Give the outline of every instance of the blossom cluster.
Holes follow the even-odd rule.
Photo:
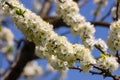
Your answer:
[[[107,50],[107,46],[105,42],[101,39],[98,39],[98,40],[94,38],[95,29],[93,25],[86,21],[84,17],[79,13],[79,8],[77,4],[76,2],[75,4],[75,2],[71,0],[67,0],[62,2],[61,0],[58,0],[56,1],[57,5],[57,12],[58,16],[60,16],[66,24],[70,26],[71,28],[71,32],[72,30],[73,34],[78,35],[80,34],[80,36],[82,39],[82,43],[88,48],[93,49],[93,46],[96,45],[102,48],[102,49],[105,53]]]
[[[79,8],[77,4],[78,3],[76,3],[72,0],[67,0],[61,1],[63,0],[58,0],[56,1],[57,5],[57,11],[56,9],[58,16],[60,16],[67,25],[71,26],[71,29],[72,33],[76,35],[81,35],[79,36],[83,39],[81,40],[85,42],[82,43],[87,47],[90,47],[90,44],[86,42],[93,41],[94,37],[95,30],[93,25],[91,23],[86,21],[84,17],[82,15],[81,16],[79,12]]]
[[[5,27],[0,26],[0,47],[1,45],[0,50],[1,52],[5,53],[6,56],[8,60],[11,60],[9,61],[13,60],[13,53],[12,55],[13,51],[14,47],[13,49],[14,45],[14,36],[10,29]]]
[[[115,57],[111,56],[107,56],[107,55],[103,57],[101,57],[98,61],[98,65],[102,68],[106,70],[109,70],[111,72],[117,69],[118,69],[119,65]]]
[[[120,50],[120,20],[116,21],[112,23],[111,22],[109,35],[107,39],[107,44],[109,48],[112,52],[113,53],[115,54],[117,51],[118,50]]]
[[[40,67],[37,62],[33,61],[32,61],[28,63],[27,64],[24,69],[22,75],[26,76],[27,77],[33,77],[39,75],[43,73],[41,65]]]
[[[95,41],[95,45],[101,49],[104,53],[106,53],[108,48],[107,44],[105,43],[106,42],[101,39],[99,39]]]
[[[81,66],[82,70],[86,72],[92,69],[92,65],[90,64],[96,64],[96,60],[92,55],[90,49],[86,48],[86,46],[79,44],[72,44],[68,41],[66,37],[62,36],[60,36],[56,33],[53,30],[53,26],[50,24],[42,20],[42,18],[31,11],[27,9],[17,0],[9,0],[2,3],[1,4],[3,9],[5,13],[11,16],[15,23],[17,28],[21,30],[27,37],[30,40],[35,42],[36,46],[36,55],[41,58],[46,58],[51,65],[54,69],[63,70],[67,69],[68,67],[73,65],[74,61],[78,60],[81,62]],[[73,33],[78,34],[80,34],[81,38],[84,40],[92,39],[93,41],[94,37],[93,37],[95,30],[93,26],[88,22],[86,22],[83,16],[79,15],[79,10],[76,3],[71,0],[60,0],[56,3],[60,6],[56,6],[58,7],[58,12],[62,13],[61,14],[60,16],[63,18],[68,25],[72,26]],[[104,51],[106,50],[106,46],[103,44],[105,44],[102,40],[98,40],[94,43],[98,46]],[[70,16],[73,14],[75,16]],[[66,17],[67,16],[69,17]]]
[[[41,46],[36,48],[42,50],[39,52],[43,51],[43,53],[39,53],[36,55],[41,56],[47,58],[49,62],[55,69],[65,69],[69,66],[67,65],[72,65],[75,60],[77,59],[81,60],[82,64],[87,65],[87,64],[91,64],[95,63],[95,59],[92,57],[91,53],[88,49],[81,45],[72,45],[65,37],[61,36],[60,36],[53,31],[53,26],[48,23],[44,21],[38,16],[29,10],[25,8],[24,7],[24,6],[17,1],[15,0],[11,0],[7,1],[7,4],[3,4],[3,8],[4,12],[8,13],[13,19],[18,28],[29,38],[27,39],[34,41],[36,45]],[[9,6],[11,5],[12,7]],[[85,57],[82,57],[83,56]]]
[[[96,62],[96,61],[91,54],[90,50],[89,49],[84,47],[84,46],[79,44],[75,44],[73,45],[68,42],[66,38],[62,36],[63,37],[59,36],[57,40],[57,38],[55,39],[54,37],[54,40],[52,40],[49,42],[48,43],[46,46],[47,47],[42,48],[44,47],[38,46],[36,48],[36,52],[37,56],[41,57],[42,58],[47,58],[49,63],[53,66],[53,68],[61,70],[62,69],[66,69],[70,66],[73,66],[74,60],[75,62],[78,58],[79,59],[82,65],[82,66],[86,66],[89,65],[90,67],[83,68],[83,71],[87,72],[88,71],[92,69],[92,68],[91,64],[95,64]]]

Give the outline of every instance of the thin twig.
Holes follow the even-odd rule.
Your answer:
[[[80,1],[78,0],[72,0],[78,3]]]
[[[65,23],[65,21],[64,23],[62,19],[56,16],[51,16],[53,17],[45,17],[44,20],[52,24],[53,24],[54,28],[58,28],[62,26],[68,27],[70,26]],[[103,21],[105,22],[101,21],[88,21],[92,23],[91,24],[95,25],[95,27],[99,26],[109,28],[110,24],[110,23]]]
[[[94,68],[100,70],[98,72],[92,71],[90,71],[88,72],[94,75],[103,75],[104,78],[109,77],[113,78],[115,80],[120,80],[120,76],[114,75],[110,72],[101,68],[97,67],[98,66],[93,66]],[[78,70],[81,72],[83,70],[79,67],[69,67],[69,69],[73,69]]]
[[[118,50],[116,54],[116,55],[118,63],[120,64],[120,56]]]
[[[34,54],[35,48],[35,44],[33,42],[25,41],[25,43],[22,49],[21,50],[20,54],[19,52],[15,60],[15,62],[13,62],[13,63],[9,69],[3,74],[3,80],[17,80],[20,76],[23,71],[24,68],[27,63],[32,60],[35,59]]]
[[[105,53],[104,51],[99,48],[99,46],[95,45],[94,45],[100,52]]]
[[[119,8],[119,4],[120,6],[119,0],[117,0],[116,11],[116,19],[114,20],[118,20],[119,16],[118,10]]]

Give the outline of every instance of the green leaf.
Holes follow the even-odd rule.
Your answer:
[[[109,55],[106,55],[108,54],[102,53],[99,55],[103,58],[104,58]]]
[[[16,14],[19,15],[23,15],[25,12],[25,10],[20,9],[16,9]]]

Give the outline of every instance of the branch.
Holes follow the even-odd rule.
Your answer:
[[[118,63],[120,64],[120,57],[118,51],[117,51],[116,55]]]
[[[72,0],[78,3],[80,1],[78,0]]]
[[[114,20],[118,20],[119,16],[119,8],[118,10],[120,3],[119,5],[119,0],[117,0],[117,2],[116,9],[117,7],[116,12],[116,19]]]
[[[98,66],[94,66],[93,64],[93,67],[99,70],[100,70],[100,74],[97,73],[97,75],[103,75],[104,78],[109,77],[113,78],[115,80],[120,80],[120,76],[112,74],[113,73],[108,71],[110,70],[106,70]]]
[[[94,68],[100,70],[98,72],[92,71],[90,71],[88,72],[94,75],[103,75],[104,78],[109,77],[113,78],[115,80],[120,80],[120,76],[114,75],[106,70],[103,69],[99,67],[95,66],[93,66]],[[69,67],[69,69],[73,69],[78,70],[81,72],[83,70],[79,67]]]
[[[97,48],[100,52],[105,53],[104,51],[99,48],[99,46],[95,45],[94,44],[95,48]]]
[[[27,63],[32,60],[35,59],[34,50],[35,52],[35,44],[33,42],[25,41],[23,48],[22,47],[20,54],[19,52],[16,58],[15,62],[13,62],[13,63],[9,69],[5,72],[3,76],[3,80],[17,80],[20,76],[23,71],[24,68]]]
[[[99,21],[90,21],[93,25],[97,26],[101,26],[104,27],[109,28],[110,24],[111,23]]]
[[[44,18],[44,20],[52,24],[53,24],[54,28],[59,28],[60,26],[64,26],[68,27],[69,26],[65,23],[64,23],[62,19],[56,16],[51,16],[53,17],[48,17]],[[90,23],[96,26],[100,26],[104,27],[109,28],[110,24],[111,23],[99,21],[90,21],[88,22],[92,22]]]

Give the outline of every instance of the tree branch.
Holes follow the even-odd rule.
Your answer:
[[[51,16],[53,17],[45,17],[44,20],[52,24],[53,24],[54,28],[58,28],[62,26],[69,27],[66,23],[64,23],[62,19],[56,16]],[[96,26],[100,26],[104,27],[109,28],[110,24],[111,23],[99,21],[90,21],[88,22],[92,22],[90,23]]]
[[[116,54],[116,55],[118,63],[120,64],[120,56],[118,52],[118,50]]]
[[[116,16],[115,20],[118,20],[119,16],[118,9],[120,5],[120,1],[118,0],[117,1],[116,9],[117,7],[116,12]]]
[[[27,63],[32,60],[35,59],[35,54],[34,56],[35,48],[35,44],[33,42],[25,41],[24,44],[23,49],[22,47],[20,54],[19,52],[16,58],[15,62],[13,62],[13,63],[9,69],[5,72],[3,76],[3,80],[17,80],[20,76],[23,71],[24,68]]]
[[[88,72],[94,75],[103,75],[104,78],[109,77],[113,78],[115,80],[120,80],[120,76],[114,75],[110,72],[108,72],[108,71],[96,66],[93,66],[94,68],[100,70],[98,72],[92,71],[90,71]],[[79,67],[69,67],[69,69],[73,69],[78,70],[81,72],[83,70]]]
[[[80,1],[78,0],[72,0],[78,3]]]

